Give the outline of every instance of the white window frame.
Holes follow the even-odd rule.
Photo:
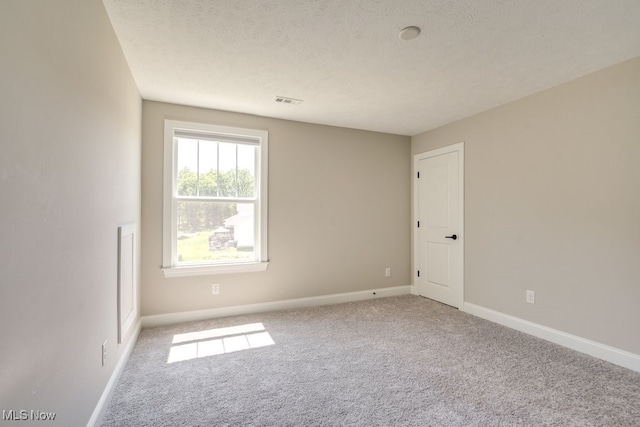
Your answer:
[[[268,206],[268,132],[263,130],[249,129],[173,120],[164,120],[164,150],[163,247],[163,265],[162,270],[165,277],[179,277],[266,271],[268,264],[267,224]],[[177,265],[177,147],[175,135],[175,130],[210,133],[220,137],[221,141],[237,138],[251,138],[260,142],[255,145],[258,155],[258,160],[256,164],[256,208],[255,212],[256,260],[221,263],[201,263],[186,265]]]

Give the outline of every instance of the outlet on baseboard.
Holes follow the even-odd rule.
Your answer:
[[[108,340],[105,340],[103,344],[102,345],[102,366],[105,366],[107,358],[107,348]]]
[[[214,296],[215,295],[219,294],[219,284],[217,283],[213,283],[211,286],[211,292]]]
[[[525,300],[527,303],[534,304],[535,302],[535,292],[531,290],[526,290]]]

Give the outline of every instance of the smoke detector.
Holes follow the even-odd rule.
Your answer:
[[[401,30],[399,34],[399,38],[406,41],[414,39],[420,34],[421,30],[419,27],[415,26],[410,26]]]

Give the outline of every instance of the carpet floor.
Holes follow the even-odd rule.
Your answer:
[[[497,426],[640,426],[640,374],[484,320],[419,296],[407,295],[358,302],[217,319],[142,330],[101,424],[105,426]]]

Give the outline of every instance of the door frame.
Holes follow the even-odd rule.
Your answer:
[[[444,147],[423,152],[413,155],[413,182],[413,196],[412,201],[413,205],[412,228],[413,247],[412,266],[412,293],[418,295],[417,274],[417,268],[419,264],[418,256],[419,252],[418,246],[419,242],[417,220],[419,213],[419,190],[418,179],[419,161],[425,159],[454,152],[458,153],[459,195],[460,229],[458,233],[459,237],[457,243],[461,245],[460,256],[460,275],[462,287],[458,303],[458,310],[463,311],[464,304],[465,284],[464,272],[465,268],[464,259],[464,245],[465,239],[464,226],[465,220],[464,197],[464,141]]]

